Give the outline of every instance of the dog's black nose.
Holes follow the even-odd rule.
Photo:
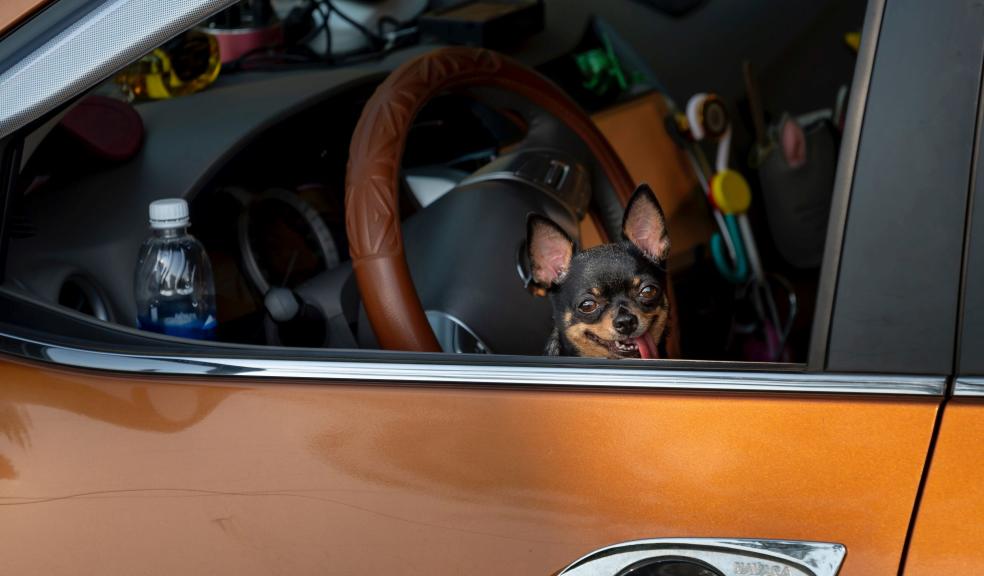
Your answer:
[[[620,312],[613,321],[613,326],[618,333],[628,336],[634,332],[638,326],[638,321],[635,315],[624,312]]]

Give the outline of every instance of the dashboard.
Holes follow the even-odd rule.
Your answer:
[[[145,129],[141,152],[124,163],[48,179],[37,178],[15,207],[17,221],[27,223],[11,243],[5,286],[45,302],[61,304],[117,325],[134,326],[133,273],[138,248],[148,234],[147,207],[153,199],[182,196],[191,204],[191,231],[205,246],[215,277],[219,340],[237,343],[321,347],[376,347],[362,311],[349,262],[344,219],[344,179],[350,137],[364,104],[384,74],[371,70],[337,69],[262,76],[218,86],[197,95],[136,106]],[[485,263],[502,227],[493,222],[478,252],[450,254],[455,240],[445,234],[468,234],[468,230],[434,233],[442,216],[455,220],[455,212],[437,207],[431,216],[414,218],[471,174],[496,159],[501,149],[523,138],[523,126],[471,97],[449,94],[435,99],[416,119],[406,146],[400,206],[411,263],[435,282],[415,281],[423,299],[437,302],[428,313],[435,328],[451,330],[457,351],[488,352],[490,347],[460,320],[461,314],[483,316],[482,304],[449,293],[449,273],[474,267],[476,279],[493,274]],[[542,210],[547,199],[530,200],[485,184],[479,192],[470,193],[459,210],[478,210],[477,219],[499,210],[513,210],[505,217],[521,225],[527,211]],[[310,303],[320,311],[306,324],[286,330],[271,319],[270,293],[282,288],[298,295],[302,308]],[[549,308],[543,299],[528,299],[515,312],[538,323],[519,351],[537,353],[549,327]],[[517,288],[515,239],[507,237],[506,279],[484,280],[485,285],[500,284],[509,292]],[[507,347],[516,339],[505,332],[493,338]],[[457,259],[462,263],[447,271],[439,263]]]

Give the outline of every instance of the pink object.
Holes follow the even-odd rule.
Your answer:
[[[754,336],[750,336],[742,343],[742,360],[754,362],[772,362],[777,360],[776,355],[779,344],[779,334],[772,325],[767,323],[765,326],[765,340]],[[782,362],[786,362],[790,361],[790,356],[787,348],[784,348],[778,356],[778,361]]]
[[[144,129],[141,117],[131,105],[122,101],[98,95],[89,95],[83,99],[64,116],[59,125],[87,150],[96,157],[115,162],[127,161],[138,153],[143,143]]]
[[[283,29],[279,22],[268,27],[260,28],[225,29],[211,28],[204,30],[218,40],[221,62],[227,64],[240,58],[246,54],[258,49],[275,47],[283,44]]]
[[[798,168],[803,166],[806,162],[806,139],[805,134],[801,126],[793,119],[787,119],[783,124],[781,130],[781,144],[784,156],[788,165],[792,168]]]

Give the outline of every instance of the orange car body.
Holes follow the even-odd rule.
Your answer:
[[[221,385],[193,379],[129,378],[6,361],[1,364],[3,431],[0,540],[5,566],[14,573],[65,573],[79,566],[101,573],[239,573],[287,573],[552,574],[583,554],[611,543],[646,537],[695,536],[740,536],[841,542],[849,551],[841,574],[890,574],[898,569],[938,407],[935,400],[836,397],[606,392],[566,390],[430,387],[329,383],[244,381]],[[930,488],[972,478],[977,461],[940,446],[958,478],[932,478]],[[930,545],[946,540],[944,531],[932,532]],[[951,514],[933,524],[953,522]]]
[[[927,479],[914,527],[905,574],[926,575],[952,573],[974,573],[984,566],[984,549],[979,544],[984,535],[984,492],[980,480],[984,471],[984,461],[981,457],[981,448],[984,444],[984,408],[979,401],[961,399],[948,403],[942,416],[942,424],[928,468]]]
[[[23,19],[27,17],[36,10],[40,9],[49,0],[5,0],[0,6],[0,33],[4,32],[10,27],[15,25]]]

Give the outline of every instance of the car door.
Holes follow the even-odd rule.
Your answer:
[[[650,364],[340,351],[296,351],[167,342],[122,331],[0,290],[0,556],[10,573],[268,573],[553,574],[576,561],[569,573],[616,574],[641,562],[671,558],[727,574],[833,574],[870,574],[897,572],[954,356],[962,228],[967,189],[952,184],[968,174],[973,127],[960,126],[976,86],[966,68],[939,67],[967,47],[974,29],[952,8],[871,1],[837,180],[810,362],[806,366],[657,361]],[[186,1],[163,16],[135,1],[108,3],[79,18],[134,19],[118,39],[117,53],[134,55],[158,37],[147,30],[193,20],[223,3]],[[17,129],[41,113],[13,96],[54,106],[67,99],[69,81],[47,77],[11,88],[0,79],[8,104],[1,119],[6,176],[17,171]],[[59,47],[95,44],[105,26],[77,21],[72,42],[60,35],[21,56],[21,64],[46,49],[46,70],[80,57]],[[908,122],[911,109],[939,103],[933,126]],[[824,563],[791,541],[834,543]],[[912,30],[923,29],[932,11],[931,37],[950,40],[914,46]],[[924,163],[906,143],[918,137],[921,149],[942,151]],[[591,555],[606,546],[642,539],[656,540]],[[625,567],[603,563],[628,551]],[[898,225],[915,212],[921,214],[918,226]],[[100,68],[81,61],[83,79]],[[935,194],[932,208],[923,205],[928,186]]]
[[[981,154],[984,138],[981,128],[984,115],[984,101],[979,100],[976,121],[976,145],[974,151],[974,170],[969,178],[970,198],[968,202],[968,213],[959,333],[960,339],[956,357],[957,376],[950,399],[941,417],[940,429],[928,470],[925,487],[914,523],[912,542],[905,567],[905,574],[932,574],[976,571],[984,562],[984,554],[978,544],[984,532],[984,493],[978,480],[984,472],[980,451],[984,435],[984,312],[984,205],[981,199],[984,192],[984,158]],[[980,48],[976,54],[979,61],[984,61]]]

